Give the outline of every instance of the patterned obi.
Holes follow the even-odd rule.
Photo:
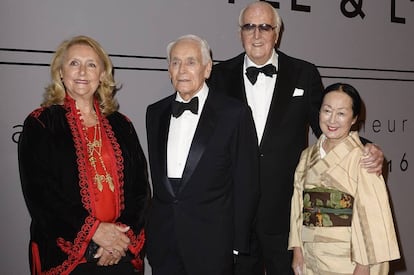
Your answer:
[[[326,227],[339,226],[351,226],[354,198],[348,194],[335,189],[331,189],[322,187],[317,187],[310,189],[305,189],[303,193],[303,225],[308,226]]]

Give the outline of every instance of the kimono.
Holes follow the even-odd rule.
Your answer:
[[[352,274],[357,263],[364,265],[370,265],[371,274],[388,274],[388,261],[400,258],[399,250],[385,183],[383,177],[369,173],[364,169],[360,167],[363,146],[356,131],[352,133],[322,158],[320,150],[323,141],[326,137],[322,135],[316,143],[303,151],[295,173],[294,190],[291,203],[291,220],[290,225],[289,248],[301,247],[304,257],[304,274]],[[328,194],[326,200],[313,198],[314,194]],[[313,214],[309,209],[315,210]]]
[[[92,238],[100,222],[95,216],[94,191],[88,182],[86,146],[82,146],[79,128],[81,127],[74,100],[67,97],[63,105],[54,105],[35,110],[26,118],[19,142],[19,165],[22,188],[26,203],[31,216],[30,260],[31,274],[68,274],[79,265],[86,262],[85,255]],[[115,112],[105,117],[100,113],[95,101],[98,118],[108,138],[115,156],[113,161],[119,183],[114,190],[117,200],[116,219],[114,223],[121,225],[128,225],[132,228],[126,233],[131,242],[128,253],[132,265],[139,270],[142,266],[141,250],[144,244],[144,235],[143,231],[145,211],[150,195],[146,160],[134,128],[130,120],[119,112]]]

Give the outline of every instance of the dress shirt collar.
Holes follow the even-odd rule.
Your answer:
[[[198,116],[201,114],[202,110],[208,94],[209,90],[208,86],[204,83],[201,89],[191,98],[187,101],[183,100],[179,93],[177,91],[175,100],[179,101],[180,102],[188,102],[194,97],[198,97],[199,101]]]
[[[273,64],[276,68],[277,71],[278,69],[278,55],[276,51],[274,49],[271,57],[266,63],[262,65],[258,65],[253,62],[247,55],[248,54],[245,54],[244,63],[244,72],[246,72],[246,68],[250,67],[251,66],[258,67],[262,67],[268,64]]]

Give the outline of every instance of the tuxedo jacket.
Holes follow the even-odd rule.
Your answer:
[[[249,240],[258,198],[258,154],[257,141],[251,111],[246,105],[219,93],[214,93],[210,89],[199,120],[192,142],[183,173],[179,191],[175,195],[167,176],[167,143],[171,112],[171,102],[176,99],[174,94],[147,107],[146,122],[150,168],[153,187],[153,194],[146,231],[147,237],[147,254],[150,264],[154,266],[161,264],[167,255],[172,236],[176,240],[178,249],[189,274],[214,274],[215,268],[232,265],[232,249],[242,252],[249,252]]]
[[[319,73],[313,64],[288,56],[278,50],[278,73],[273,95],[263,135],[259,147],[260,155],[259,159],[261,196],[257,214],[257,229],[268,234],[289,234],[290,204],[293,189],[293,177],[301,152],[307,147],[309,124],[318,137],[321,133],[318,121],[318,114],[322,97],[323,88]],[[213,91],[220,91],[247,104],[243,75],[244,53],[234,58],[217,64],[213,66],[212,74],[208,82]]]

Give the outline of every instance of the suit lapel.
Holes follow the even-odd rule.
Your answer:
[[[232,71],[231,79],[230,84],[231,82],[231,87],[228,87],[229,93],[230,96],[238,99],[243,102],[247,104],[247,99],[245,91],[244,78],[243,66],[244,58],[245,54],[244,53],[240,55],[239,55],[235,61],[233,65],[235,66],[228,71]]]
[[[286,109],[289,105],[289,101],[290,101],[293,94],[294,84],[292,80],[291,76],[294,75],[293,69],[286,60],[286,56],[282,53],[278,52],[278,73],[270,107],[262,139],[259,147],[264,147],[271,134],[271,129],[277,129],[278,126],[286,113]]]
[[[182,182],[180,187],[180,191],[186,186],[189,181],[201,158],[212,135],[217,121],[217,117],[214,108],[213,97],[210,91],[205,103],[195,132],[186,163],[183,173],[182,178]]]
[[[171,96],[170,104],[167,104],[166,108],[163,111],[160,117],[160,123],[159,128],[160,130],[158,138],[158,149],[159,147],[158,153],[159,153],[158,157],[160,165],[159,170],[160,168],[160,174],[162,178],[162,181],[166,188],[169,193],[174,197],[175,195],[172,188],[167,176],[167,144],[169,129],[171,114],[171,101],[175,98]],[[155,127],[157,126],[152,126]]]

